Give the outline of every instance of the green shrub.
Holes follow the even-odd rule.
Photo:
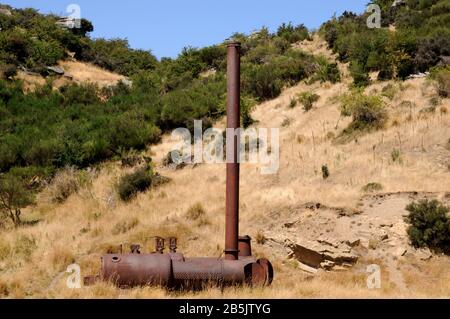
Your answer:
[[[136,73],[141,70],[152,70],[156,68],[157,62],[156,58],[148,51],[130,49],[128,41],[124,39],[115,39],[109,40],[101,39],[90,41],[88,48],[80,53],[80,59],[92,62],[106,69],[128,76]]]
[[[186,219],[191,220],[197,220],[205,216],[206,214],[206,212],[202,204],[200,203],[196,203],[190,207],[189,208],[186,213]]]
[[[310,39],[309,32],[307,28],[302,24],[295,26],[290,22],[289,24],[284,23],[280,26],[279,27],[277,31],[277,36],[282,38],[289,42],[289,43],[293,43],[301,41],[306,39]]]
[[[17,75],[17,67],[13,64],[7,64],[3,65],[0,65],[0,77],[6,80],[10,79]]]
[[[289,105],[289,108],[295,108],[297,106],[298,100],[297,98],[291,98]]]
[[[406,208],[409,214],[405,219],[409,226],[407,231],[411,241],[415,247],[428,247],[435,251],[441,251],[446,253],[450,253],[450,220],[448,216],[449,208],[445,206],[437,200],[422,200],[420,201],[409,204]]]
[[[330,175],[329,169],[327,165],[322,165],[322,169],[321,167],[322,172],[322,176],[324,180],[328,179]]]
[[[288,50],[284,55],[280,55],[269,58],[264,64],[245,63],[242,68],[242,78],[243,89],[246,95],[251,95],[261,101],[277,97],[281,92],[284,86],[292,85],[314,74],[314,58],[302,52],[292,50]]]
[[[316,64],[315,73],[313,77],[312,76],[312,81],[319,81],[322,83],[327,82],[336,83],[340,81],[341,77],[339,69],[337,63],[330,63],[325,56],[319,56],[316,60]]]
[[[383,187],[380,183],[372,182],[370,183],[369,183],[362,188],[362,191],[365,192],[369,193],[370,192],[375,192],[380,191],[384,188]]]
[[[144,149],[147,144],[154,143],[159,141],[161,132],[160,129],[151,123],[146,123],[144,115],[139,112],[127,112],[119,116],[115,120],[111,125],[110,137],[111,145],[116,149],[123,148],[128,149],[132,148],[138,150]]]
[[[285,117],[282,122],[281,125],[283,127],[289,127],[292,123],[292,118],[286,117]]]
[[[390,83],[388,84],[382,88],[381,95],[388,98],[388,99],[393,100],[397,94],[398,93],[398,89],[394,84]]]
[[[139,192],[143,192],[147,190],[152,184],[152,180],[153,174],[151,170],[147,167],[143,167],[138,169],[134,172],[130,174],[127,174],[121,177],[117,185],[118,192],[120,197],[123,201],[128,201],[135,197]]]
[[[350,73],[354,80],[353,84],[354,84],[355,87],[364,87],[370,84],[370,78],[368,73],[359,63],[355,62],[354,62],[350,64]]]
[[[436,82],[436,88],[440,97],[445,98],[446,98],[450,97],[450,67],[446,68],[439,69],[437,70],[432,72],[432,77]]]
[[[112,234],[115,235],[123,234],[134,228],[139,224],[139,220],[135,217],[134,218],[128,219],[124,221],[116,223],[114,226],[112,230]]]
[[[374,95],[370,96],[366,95],[360,91],[355,91],[341,97],[341,114],[344,116],[352,116],[352,121],[347,131],[348,132],[355,130],[376,129],[383,127],[387,120],[387,112],[381,97]]]
[[[248,94],[256,97],[261,100],[271,99],[277,97],[281,92],[283,84],[279,77],[275,65],[271,64],[264,64],[262,65],[253,65],[249,66],[243,70],[243,90]]]
[[[256,102],[254,98],[246,96],[242,96],[241,99],[241,123],[243,128],[245,129],[255,123],[255,120],[252,118],[251,113],[253,109],[256,104]]]
[[[400,150],[398,149],[393,149],[391,153],[391,156],[392,162],[397,163],[395,162],[399,163],[402,163],[402,154]]]
[[[98,89],[95,85],[91,84],[76,84],[76,83],[60,87],[59,90],[64,98],[64,104],[67,105],[81,104],[86,105],[99,103],[99,99],[97,93]]]
[[[62,59],[64,56],[64,50],[56,40],[47,41],[43,41],[35,39],[30,42],[30,44],[27,48],[29,56],[26,62],[26,65],[31,68],[35,66],[49,66],[57,64],[58,60]]]
[[[431,68],[439,63],[442,56],[448,55],[449,51],[450,43],[449,37],[450,33],[448,29],[443,29],[441,24],[433,28],[433,32],[427,36],[421,37],[417,39],[417,51],[414,58],[414,64],[417,69],[417,71],[424,72]]]
[[[299,102],[303,105],[303,107],[306,112],[312,109],[314,105],[314,103],[318,101],[320,97],[320,96],[314,93],[310,92],[303,92],[299,94],[298,93],[298,98]]]

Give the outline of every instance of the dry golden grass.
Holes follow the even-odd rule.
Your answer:
[[[57,204],[42,200],[25,211],[24,215],[37,217],[42,221],[35,226],[0,231],[0,297],[97,298],[347,298],[450,297],[448,257],[435,258],[416,267],[407,260],[398,262],[407,290],[401,289],[393,282],[384,259],[376,262],[382,265],[382,290],[369,290],[366,286],[366,267],[374,261],[362,258],[354,268],[341,272],[319,272],[313,275],[301,271],[297,263],[267,247],[263,240],[270,212],[291,205],[312,201],[331,206],[357,207],[362,187],[371,182],[382,183],[385,192],[415,191],[444,192],[450,190],[449,152],[444,148],[450,136],[450,115],[446,112],[423,115],[419,113],[426,105],[433,88],[423,79],[408,80],[393,102],[388,102],[390,117],[395,118],[396,124],[343,145],[333,140],[349,123],[349,119],[339,119],[338,96],[346,92],[349,79],[345,77],[343,83],[306,85],[302,83],[285,90],[279,98],[258,105],[252,114],[260,127],[280,127],[280,166],[278,173],[273,175],[261,175],[257,164],[243,164],[241,171],[241,234],[247,234],[258,239],[253,248],[256,255],[265,256],[274,262],[275,278],[273,285],[265,289],[229,288],[223,290],[210,288],[200,292],[169,292],[161,288],[148,287],[123,290],[104,282],[74,291],[65,286],[66,275],[61,273],[70,264],[75,262],[81,266],[82,276],[99,272],[101,254],[117,250],[120,244],[140,243],[145,251],[153,251],[153,236],[178,236],[180,249],[186,256],[220,256],[223,250],[224,238],[225,184],[225,165],[202,165],[174,171],[158,165],[157,170],[162,174],[171,178],[173,182],[139,195],[129,203],[120,202],[114,192],[115,181],[124,172],[119,163],[105,163],[91,185],[70,196],[63,204]],[[301,107],[289,108],[290,99],[304,90],[317,92],[321,98],[310,112],[304,113]],[[172,143],[167,135],[162,143],[153,147],[148,152],[158,164],[171,149]],[[186,218],[198,202],[203,208],[200,219],[208,221],[199,223],[199,218]],[[392,149],[401,149],[402,163],[391,162]],[[320,169],[325,164],[329,167],[330,177],[324,181]],[[376,83],[367,90],[380,90],[387,83]],[[411,101],[411,107],[405,108],[397,106],[406,100]],[[292,119],[289,127],[281,127],[284,118]],[[449,108],[449,99],[442,101],[441,107]],[[224,127],[223,119],[217,126]]]
[[[111,72],[101,68],[89,63],[85,63],[77,61],[72,61],[69,60],[65,61],[61,61],[59,64],[66,72],[72,76],[75,82],[84,83],[88,82],[96,84],[101,87],[104,86],[113,85],[125,78],[124,76]]]
[[[53,88],[56,89],[62,86],[72,83],[92,83],[100,87],[115,85],[121,80],[125,79],[125,77],[121,75],[108,71],[92,64],[73,60],[67,60],[61,61],[57,64],[65,70],[65,75],[53,79]],[[19,70],[16,79],[23,80],[24,86],[24,92],[33,92],[38,87],[40,87],[46,84],[46,79],[39,75],[29,74]],[[70,80],[66,75],[72,77]]]

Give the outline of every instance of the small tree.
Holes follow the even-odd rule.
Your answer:
[[[409,211],[409,215],[405,218],[406,222],[410,225],[407,231],[412,243],[416,247],[428,247],[433,250],[438,251],[442,251],[446,253],[450,253],[450,220],[448,216],[449,208],[445,206],[437,200],[423,200],[416,203],[412,203],[407,206],[405,210]]]
[[[23,180],[18,176],[12,173],[8,173],[3,176],[0,176],[0,212],[4,218],[10,219],[17,228],[21,223],[21,209],[26,207],[32,204],[34,200],[32,192],[26,188]]]

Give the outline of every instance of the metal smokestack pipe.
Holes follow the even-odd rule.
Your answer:
[[[238,260],[239,251],[238,248],[239,226],[239,172],[238,151],[239,143],[238,136],[227,133],[227,165],[226,188],[226,218],[225,241],[225,260]],[[240,43],[236,42],[232,42],[227,45],[227,128],[235,130],[240,127]],[[233,154],[232,162],[228,157],[228,154]]]

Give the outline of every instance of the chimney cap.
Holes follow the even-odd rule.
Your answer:
[[[241,46],[241,42],[233,40],[231,40],[226,43],[227,47],[239,47]]]

